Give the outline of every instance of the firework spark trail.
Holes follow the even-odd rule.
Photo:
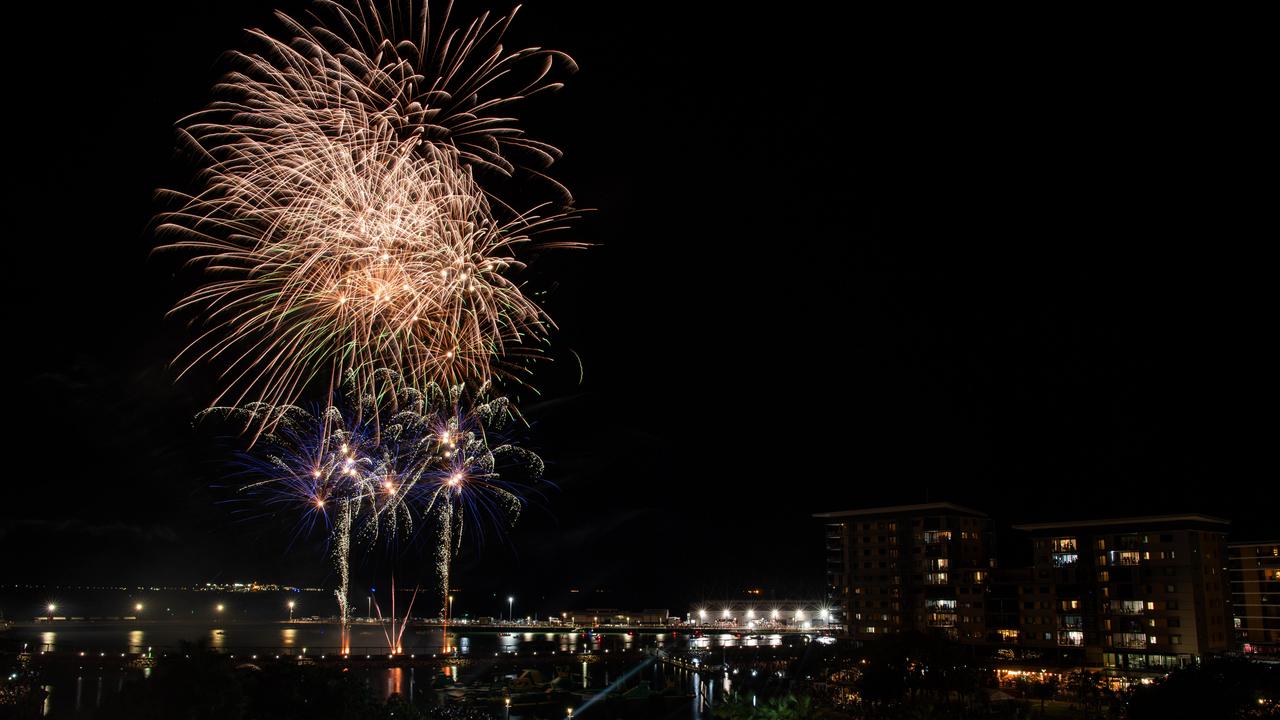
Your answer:
[[[550,77],[555,66],[575,67],[564,54],[534,47],[508,53],[500,43],[511,17],[481,17],[463,28],[451,29],[448,9],[435,19],[424,5],[361,3],[352,8],[321,1],[310,26],[280,15],[286,31],[279,37],[253,30],[262,51],[235,55],[237,68],[217,87],[218,100],[181,123],[182,130],[204,165],[199,193],[164,193],[179,208],[162,216],[161,233],[173,239],[161,248],[182,253],[208,280],[174,308],[205,325],[198,337],[178,358],[185,370],[208,363],[218,367],[222,392],[213,404],[254,400],[276,405],[294,403],[313,382],[356,373],[368,384],[376,368],[391,367],[417,382],[484,384],[492,380],[521,380],[552,325],[514,277],[524,267],[516,252],[521,246],[576,247],[580,243],[541,240],[570,216],[556,201],[519,212],[477,183],[471,168],[511,175],[523,169],[536,175],[560,155],[553,146],[524,137],[507,108],[532,94],[560,87]]]
[[[350,614],[349,603],[349,570],[352,517],[350,502],[343,501],[339,514],[339,521],[334,531],[333,555],[339,574],[339,588],[335,591],[339,608],[341,649],[344,654],[350,651],[349,623]]]
[[[390,654],[399,654],[403,652],[402,638],[412,612],[413,605],[416,600],[419,588],[415,588],[402,621],[396,611],[396,593],[394,574],[391,581],[391,596],[390,631],[383,625],[382,629]],[[381,612],[380,605],[375,598],[371,598],[373,607],[377,613],[377,617],[381,625],[384,618]]]

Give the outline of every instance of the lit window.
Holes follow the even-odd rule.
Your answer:
[[[1058,644],[1068,646],[1083,646],[1084,634],[1082,631],[1060,631],[1058,634]]]

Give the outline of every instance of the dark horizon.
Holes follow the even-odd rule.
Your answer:
[[[1265,411],[1275,396],[1265,297],[1272,282],[1253,212],[1263,193],[1248,177],[1265,163],[1257,72],[1242,53],[1207,61],[1135,26],[1082,49],[1072,26],[1011,36],[999,30],[865,15],[836,16],[814,3],[764,15],[535,2],[520,10],[508,43],[564,49],[582,66],[563,91],[519,109],[522,123],[566,152],[552,172],[589,209],[573,234],[597,247],[537,259],[530,275],[559,327],[532,392],[517,393],[553,485],[507,537],[467,547],[453,574],[467,591],[556,599],[570,587],[606,589],[639,605],[680,607],[695,598],[761,587],[781,595],[821,591],[823,531],[813,512],[944,499],[986,511],[998,524],[1191,511],[1230,518],[1235,540],[1277,537]],[[190,582],[247,579],[303,585],[333,582],[318,536],[290,548],[288,528],[238,520],[223,441],[191,423],[212,392],[205,372],[178,381],[169,362],[190,333],[164,314],[183,290],[171,262],[151,255],[155,189],[185,185],[191,169],[175,151],[174,121],[201,107],[247,27],[275,28],[270,5],[239,0],[150,7],[37,8],[16,43],[42,66],[15,78],[10,177],[14,363],[7,429],[12,460],[23,463],[0,512],[1,583]],[[427,552],[389,560],[378,550],[352,585],[428,573]],[[456,17],[505,5],[458,4]]]

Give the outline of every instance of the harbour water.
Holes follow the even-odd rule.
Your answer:
[[[699,652],[710,661],[741,656],[728,651],[780,647],[802,639],[780,634],[634,632],[588,629],[581,631],[521,631],[471,630],[453,625],[446,635],[439,627],[410,624],[401,637],[403,655],[447,655],[474,662],[444,669],[445,678],[464,686],[476,683],[478,674],[474,661],[501,658],[507,678],[540,661],[545,673],[554,665],[569,665],[581,700],[612,686],[622,691],[639,683],[685,697],[682,718],[710,718],[709,705],[729,691],[730,678],[722,673],[690,672],[644,660],[659,648],[671,653]],[[4,649],[85,658],[83,663],[49,674],[42,687],[45,691],[44,717],[87,719],[132,677],[149,672],[95,664],[95,658],[148,653],[157,658],[187,650],[194,644],[247,661],[300,655],[315,658],[340,654],[338,626],[325,622],[213,622],[120,620],[22,622],[0,635]],[[437,669],[365,665],[352,670],[361,675],[375,698],[382,702],[394,694],[427,703],[441,702]],[[388,651],[389,624],[356,623],[351,630],[353,655],[366,652],[375,657]],[[630,665],[645,668],[636,678],[621,678]],[[511,714],[512,719],[543,717],[535,710]],[[583,655],[617,662],[586,663],[575,660]]]
[[[747,661],[805,643],[806,636],[756,631],[555,627],[544,619],[535,630],[536,621],[503,624],[500,612],[481,607],[471,612],[499,619],[480,627],[475,616],[457,618],[444,632],[438,624],[418,619],[394,634],[389,622],[370,621],[362,610],[378,614],[376,595],[352,610],[362,617],[350,626],[350,676],[359,678],[379,702],[397,694],[418,704],[470,703],[477,688],[497,689],[500,697],[519,675],[533,670],[572,685],[572,703],[596,702],[600,707],[588,712],[625,718],[643,704],[642,717],[709,718],[711,705],[722,700],[737,679],[724,671],[705,668],[732,660],[747,673]],[[267,591],[250,593],[124,589],[9,589],[0,592],[0,610],[13,625],[0,632],[0,652],[11,658],[22,652],[37,656],[44,717],[87,720],[131,684],[149,679],[151,670],[128,661],[141,655],[160,660],[203,648],[233,658],[236,663],[284,666],[301,658],[332,663],[342,652],[342,637],[337,623],[320,616],[333,612],[330,592]],[[564,708],[513,707],[510,719],[564,717]],[[665,657],[700,658],[704,666],[653,661],[660,651]],[[398,636],[401,657],[418,657],[417,662],[389,662],[386,657]],[[654,699],[635,702],[635,698],[653,691]],[[626,704],[615,698],[629,692]],[[492,717],[507,717],[500,709]]]

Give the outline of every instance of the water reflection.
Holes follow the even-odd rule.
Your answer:
[[[514,652],[519,646],[519,640],[513,633],[500,633],[498,637],[499,652]]]
[[[285,626],[273,623],[238,623],[233,626],[196,623],[153,624],[132,623],[114,628],[70,626],[53,631],[40,628],[15,629],[8,634],[20,644],[27,643],[31,651],[69,651],[146,653],[151,646],[158,652],[174,651],[184,642],[201,637],[212,650],[232,653],[270,650],[292,654],[307,646],[309,655],[336,651],[340,636],[335,625],[312,623]],[[443,638],[440,627],[411,626],[403,637],[403,652],[421,654],[456,653],[462,656],[492,657],[498,655],[519,654],[632,652],[657,645],[704,650],[740,647],[779,647],[798,638],[793,635],[720,632],[704,635],[607,632],[497,632],[450,627],[449,635]],[[381,626],[366,625],[353,628],[351,645],[359,654],[385,652],[386,642]],[[70,706],[70,685],[66,703]]]
[[[400,667],[390,668],[387,676],[386,697],[395,694],[403,695],[403,685],[405,673],[404,669]]]

